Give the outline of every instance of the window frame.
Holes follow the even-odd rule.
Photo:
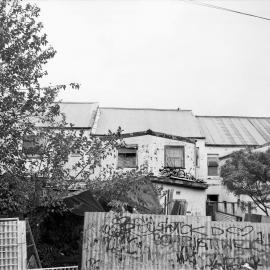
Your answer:
[[[46,141],[43,137],[36,134],[26,134],[28,135],[24,135],[22,145],[22,151],[27,158],[31,159],[40,158],[42,151],[44,148],[45,143],[46,145]],[[29,147],[25,147],[25,143],[26,144],[29,143]],[[31,149],[34,149],[38,151],[31,151]],[[33,145],[31,148],[31,144]]]
[[[185,169],[185,146],[181,145],[165,145],[164,148],[164,168],[170,168],[181,169]],[[169,149],[170,148],[178,148],[183,149],[183,163],[182,165],[184,166],[177,167],[167,166],[166,161],[166,153],[167,149]]]
[[[119,147],[117,150],[117,169],[131,169],[138,168],[138,146],[130,145],[131,146],[127,145],[128,146]],[[135,153],[136,157],[135,155],[135,164],[136,162],[135,166],[131,166],[127,167],[119,166],[119,154],[125,154],[123,153],[119,153],[120,148],[121,149],[125,149],[136,150],[132,153]]]
[[[210,177],[219,177],[220,175],[220,170],[219,172],[220,167],[219,156],[219,154],[209,154],[208,152],[207,157],[207,176]],[[215,166],[209,166],[209,162],[208,158],[212,156],[213,157],[217,157],[217,164],[219,165]],[[210,175],[209,172],[209,167],[213,167],[216,168],[217,172],[218,173],[214,175]]]

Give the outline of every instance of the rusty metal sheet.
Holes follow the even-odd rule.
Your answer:
[[[260,224],[233,222],[211,222],[208,217],[184,216],[156,215],[122,214],[110,213],[86,213],[85,217],[83,245],[82,270],[129,270],[133,269],[144,270],[158,270],[189,269],[212,270],[216,269],[231,270],[239,269],[244,265],[249,265],[252,269],[263,270],[270,269],[270,228],[269,224],[258,223]]]
[[[150,129],[150,130],[167,134],[172,135],[186,137],[201,137],[201,133],[196,119],[191,111],[185,110],[172,110],[150,109],[117,108],[100,108],[100,116],[97,127],[96,134],[107,134],[108,130],[115,131],[117,130],[119,126],[124,130],[123,133],[129,133],[145,131]]]

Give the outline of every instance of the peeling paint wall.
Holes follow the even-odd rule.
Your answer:
[[[165,146],[184,146],[185,160],[185,165],[186,171],[195,176],[194,155],[195,157],[195,144],[180,141],[163,138],[158,137],[154,136],[147,135],[143,136],[127,138],[124,141],[128,144],[138,144],[138,164],[139,168],[142,164],[148,163],[148,167],[150,172],[154,173],[156,176],[159,172],[159,169],[163,167],[165,158],[164,149]]]
[[[159,175],[159,171],[164,165],[165,154],[164,153],[164,147],[168,145],[184,146],[185,160],[185,164],[186,172],[190,173],[194,176],[196,176],[195,153],[195,144],[191,143],[173,140],[149,135],[135,137],[125,138],[125,143],[132,145],[136,144],[138,147],[137,155],[137,159],[138,167],[144,166],[148,166],[148,171],[152,173],[157,176]],[[206,194],[205,190],[199,190],[192,188],[181,187],[169,185],[162,185],[164,190],[173,189],[175,198],[173,199],[185,199],[188,203],[187,211],[192,215],[201,216],[206,215]],[[114,170],[117,170],[117,151],[112,156],[107,158],[104,162],[103,166],[112,166]],[[175,193],[180,192],[179,196]]]
[[[134,145],[134,144],[138,146],[137,156],[137,160],[138,168],[147,165],[148,171],[153,173],[154,175],[158,175],[160,170],[164,165],[165,154],[164,153],[164,147],[168,145],[169,146],[184,146],[185,160],[185,164],[186,172],[188,172],[195,176],[196,172],[195,171],[195,145],[192,143],[168,139],[149,135],[144,136],[132,137],[124,139],[125,143]],[[115,153],[104,161],[104,166],[108,165],[112,165],[115,170],[117,169],[117,150]]]
[[[162,185],[164,191],[173,189],[173,200],[186,200],[187,202],[187,213],[188,215],[197,216],[206,216],[206,191],[203,189],[194,189],[183,187],[179,187],[175,186],[173,187],[169,185]],[[161,205],[163,205],[165,201],[161,200]]]

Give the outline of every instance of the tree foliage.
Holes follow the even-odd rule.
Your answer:
[[[162,188],[156,185],[152,184],[151,179],[152,174],[148,172],[148,167],[144,163],[140,168],[126,171],[113,171],[109,177],[103,178],[97,178],[92,181],[87,181],[87,186],[92,190],[95,195],[103,204],[107,210],[122,211],[128,210],[131,212],[135,211],[144,214],[148,213],[155,214],[160,214],[162,210],[159,201],[159,197],[161,194]]]
[[[0,145],[0,216],[28,216],[38,245],[38,249],[42,251],[44,241],[38,237],[40,233],[39,226],[45,219],[49,219],[49,213],[56,213],[61,216],[66,210],[62,200],[71,190],[82,186],[93,189],[98,197],[103,197],[115,209],[126,204],[127,198],[123,196],[131,187],[136,177],[141,176],[141,172],[135,172],[109,177],[112,173],[112,167],[109,166],[101,170],[100,177],[93,179],[93,173],[96,168],[101,167],[103,160],[109,155],[114,155],[114,150],[121,142],[120,129],[114,133],[110,132],[107,136],[99,137],[92,135],[88,132],[76,130],[61,113],[58,98],[59,92],[66,89],[68,85],[45,86],[41,85],[41,79],[48,74],[45,69],[46,63],[55,56],[56,52],[49,44],[42,24],[38,19],[40,10],[37,6],[25,2],[21,0],[0,0],[0,7]],[[69,88],[78,89],[79,85],[75,83],[70,83]],[[76,154],[70,164],[70,156]],[[109,182],[104,181],[108,177]],[[58,247],[52,246],[52,250]]]
[[[234,152],[226,162],[221,168],[221,175],[223,178],[223,182],[227,187],[231,191],[236,195],[245,195],[249,196],[257,207],[259,208],[268,216],[270,212],[270,150],[263,152],[253,152],[249,150],[243,150]]]
[[[43,87],[39,82],[47,73],[43,66],[55,55],[56,51],[48,44],[47,37],[43,30],[42,23],[38,22],[38,18],[40,10],[37,6],[20,1],[12,0],[2,0],[0,4],[0,122],[0,214],[5,215],[26,214],[38,206],[54,205],[69,189],[89,178],[95,167],[100,166],[102,161],[118,143],[119,135],[111,133],[107,137],[101,138],[96,137],[86,132],[74,130],[61,113],[58,101],[58,93],[67,87],[66,85],[48,86]],[[30,144],[35,145],[33,153],[26,152],[25,143],[30,137]],[[69,156],[76,151],[77,156],[75,164],[69,165]],[[46,187],[46,196],[41,196],[42,189]],[[79,87],[75,82],[69,85],[75,89]]]

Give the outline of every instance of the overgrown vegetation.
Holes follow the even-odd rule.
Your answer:
[[[147,206],[142,198],[134,196],[132,203],[126,194],[131,192],[135,194],[140,192],[140,188],[136,183],[133,187],[134,180],[143,175],[142,171],[119,174],[114,174],[109,166],[101,172],[100,177],[94,178],[93,171],[98,168],[106,157],[114,154],[114,150],[121,142],[121,129],[104,137],[96,137],[87,132],[72,129],[72,123],[68,123],[65,116],[61,114],[58,99],[59,92],[67,88],[78,89],[79,85],[75,83],[68,85],[44,86],[40,85],[40,79],[47,75],[44,65],[55,56],[56,51],[49,45],[42,23],[38,21],[40,9],[35,5],[15,0],[1,0],[0,5],[0,147],[0,216],[11,217],[28,217],[35,237],[38,249],[44,266],[51,266],[54,260],[59,254],[70,255],[78,255],[78,246],[73,240],[77,241],[78,235],[67,238],[71,246],[66,246],[68,242],[60,242],[62,232],[66,233],[67,226],[73,224],[72,216],[64,204],[63,199],[71,190],[83,186],[90,189],[111,209],[120,210],[128,204],[147,212]],[[71,154],[76,152],[76,161],[71,164],[69,158]],[[147,179],[140,178],[141,183],[145,184],[150,183]],[[63,226],[58,230],[49,226]],[[156,211],[155,208],[148,211]]]
[[[222,167],[221,170],[221,175],[223,178],[223,182],[231,192],[232,192],[236,195],[246,195],[251,198],[255,205],[260,209],[269,217],[270,211],[270,150],[263,152],[253,152],[249,150],[242,150],[240,151],[234,152]]]

